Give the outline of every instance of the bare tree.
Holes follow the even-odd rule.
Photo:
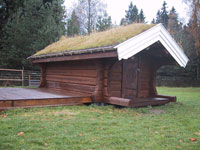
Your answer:
[[[78,16],[81,27],[80,26],[82,34],[86,34],[85,33],[89,34],[96,28],[96,24],[98,19],[98,16],[103,16],[103,13],[104,15],[106,5],[101,1],[99,0],[79,0],[78,3],[76,11],[77,15]]]

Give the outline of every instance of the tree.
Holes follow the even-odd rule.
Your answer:
[[[99,16],[97,22],[96,27],[97,31],[104,31],[112,27],[112,21],[110,15],[109,17],[107,13],[104,13],[104,16]]]
[[[168,19],[169,19],[168,15],[168,11],[166,10],[167,8],[167,4],[165,0],[163,3],[163,7],[161,9],[161,24],[162,22],[164,26],[167,27],[168,25]]]
[[[160,10],[158,10],[156,16],[156,23],[161,23],[161,14]]]
[[[128,10],[125,11],[126,13],[125,17],[127,21],[128,24],[134,23],[138,23],[139,21],[138,9],[136,5],[133,5],[132,1],[129,6]]]
[[[144,17],[143,9],[141,9],[139,15],[139,23],[145,23],[145,15]]]
[[[125,18],[122,18],[120,22],[120,25],[126,25],[127,23],[127,22]]]
[[[185,2],[190,6],[191,10],[191,16],[190,21],[191,25],[191,29],[194,40],[195,49],[196,53],[197,67],[197,79],[200,80],[200,1],[198,0],[186,0]]]
[[[77,16],[75,11],[74,9],[71,15],[71,17],[72,18],[68,19],[67,24],[67,34],[68,36],[72,36],[80,34],[80,24]]]
[[[99,0],[79,0],[78,3],[78,5],[76,9],[77,10],[76,12],[79,19],[81,30],[81,34],[90,34],[96,27],[97,21],[99,16],[103,16],[103,15],[105,12],[105,5]]]
[[[169,18],[167,8],[167,4],[164,0],[161,10],[158,10],[156,17],[156,23],[162,23],[167,29],[168,24],[168,20]]]
[[[65,34],[65,28],[63,20],[64,15],[63,0],[40,1],[42,0],[30,0],[28,1],[24,1],[22,6],[21,6],[13,13],[9,17],[3,29],[3,33],[1,41],[2,47],[0,50],[1,56],[0,63],[1,67],[22,68],[20,67],[24,66],[29,69],[29,62],[26,58],[51,43],[59,39],[61,35]]]
[[[175,39],[177,42],[181,42],[181,33],[182,35],[181,30],[181,24],[179,24],[178,18],[178,14],[177,14],[175,9],[173,6],[172,9],[170,11],[169,15],[168,26],[167,28],[168,30]]]
[[[153,19],[151,22],[151,24],[156,24],[156,22],[154,18]]]

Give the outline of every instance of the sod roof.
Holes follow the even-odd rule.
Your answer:
[[[141,24],[132,24],[130,25],[117,27],[106,31],[100,32],[95,32],[89,35],[85,36],[68,37],[62,36],[59,41],[56,42],[51,44],[43,49],[37,52],[34,56],[46,55],[50,54],[54,54],[64,52],[74,51],[79,50],[79,51],[82,50],[94,48],[104,47],[114,45],[116,45],[125,41],[145,31],[154,26],[155,25]]]

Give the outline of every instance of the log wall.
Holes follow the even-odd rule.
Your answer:
[[[48,63],[46,66],[46,83],[45,87],[48,88],[57,90],[69,93],[72,93],[80,95],[91,95],[94,93],[96,85],[96,80],[97,72],[95,62],[91,61],[71,61],[67,62],[60,62]]]
[[[114,60],[112,61],[104,61],[105,65],[104,80],[104,97],[112,96],[115,97],[121,97],[122,78],[122,68],[121,61]]]

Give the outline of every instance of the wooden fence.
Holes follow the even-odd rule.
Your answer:
[[[23,70],[13,69],[4,69],[0,68],[0,86],[38,86],[40,81],[40,71],[35,71],[25,70],[21,69]]]

